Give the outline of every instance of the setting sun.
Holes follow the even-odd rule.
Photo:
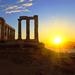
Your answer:
[[[60,44],[62,41],[63,40],[59,37],[55,37],[57,38],[54,38],[53,43],[56,44]]]

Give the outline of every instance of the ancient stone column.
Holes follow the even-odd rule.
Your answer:
[[[15,30],[13,30],[13,40],[15,40]]]
[[[4,36],[5,40],[7,40],[7,26],[5,24],[4,31],[5,29]]]
[[[30,38],[30,19],[28,17],[26,20],[26,40],[29,40]]]
[[[35,41],[39,42],[38,41],[38,16],[36,14],[34,17],[34,35]]]
[[[10,27],[9,30],[9,41],[11,39],[10,34]]]
[[[4,35],[5,37],[5,30],[4,32],[5,28],[4,30],[5,22],[6,21],[2,21],[1,32],[1,40],[4,40],[5,39]]]
[[[14,40],[15,36],[14,30],[12,28],[12,40]]]
[[[10,35],[9,39],[12,40],[12,28],[10,28]]]
[[[8,26],[8,41],[10,38],[10,30]]]
[[[18,19],[18,39],[21,40],[21,19]]]
[[[12,40],[12,29],[10,27],[10,40]]]
[[[7,27],[6,25],[6,39],[6,41],[8,37],[7,36],[8,36],[7,31],[8,33]]]
[[[1,23],[0,25],[0,41],[1,39]]]

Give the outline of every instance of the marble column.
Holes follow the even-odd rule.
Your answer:
[[[10,27],[10,40],[12,40],[12,29]]]
[[[8,41],[10,38],[10,30],[8,26]]]
[[[15,41],[15,30],[13,30],[13,38]]]
[[[1,23],[0,25],[0,41],[1,39]]]
[[[6,25],[6,40],[8,40],[8,29]]]
[[[28,17],[26,20],[26,40],[29,40],[30,38],[30,19]]]
[[[36,14],[34,17],[34,33],[35,41],[39,42],[38,41],[38,16]]]
[[[18,40],[21,40],[21,19],[18,19]]]
[[[12,38],[13,41],[13,28],[12,30],[12,34],[11,32]]]
[[[4,27],[4,39],[7,40],[6,28],[6,24]]]
[[[5,30],[4,32],[5,28],[4,30],[5,22],[6,21],[2,21],[1,32],[1,40],[4,40],[5,38]]]
[[[9,27],[9,40],[11,40],[11,29]]]

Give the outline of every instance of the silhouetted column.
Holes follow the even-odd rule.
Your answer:
[[[38,41],[38,16],[36,14],[34,17],[34,31],[35,41],[39,42]]]
[[[12,40],[12,31],[10,27],[10,40]]]
[[[9,41],[10,39],[10,27],[9,29]]]
[[[26,20],[26,39],[29,40],[30,38],[30,19],[28,17]]]
[[[4,31],[4,39],[7,40],[7,26],[5,22]]]
[[[8,26],[8,41],[10,38],[10,30]]]
[[[14,39],[13,35],[14,36],[13,32],[14,33],[12,28],[12,40]]]
[[[12,35],[11,33],[12,37],[12,41],[13,39],[13,28],[12,31]]]
[[[1,39],[1,23],[0,25],[0,41]]]
[[[21,40],[21,19],[18,19],[18,39]]]
[[[8,41],[8,26],[6,30],[7,32],[6,31],[7,39]]]
[[[15,30],[13,30],[13,40],[15,40]]]
[[[10,40],[12,40],[12,29],[10,27]]]
[[[2,22],[1,31],[1,40],[4,40],[5,36],[4,38],[5,34],[4,32],[6,31],[4,31],[5,21]]]
[[[8,29],[6,25],[6,41],[8,37]]]

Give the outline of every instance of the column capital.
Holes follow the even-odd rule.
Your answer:
[[[30,21],[30,17],[28,17],[27,16],[26,21]]]
[[[18,21],[21,21],[23,19],[18,19]]]
[[[39,17],[38,16],[38,15],[34,15],[34,19]]]

